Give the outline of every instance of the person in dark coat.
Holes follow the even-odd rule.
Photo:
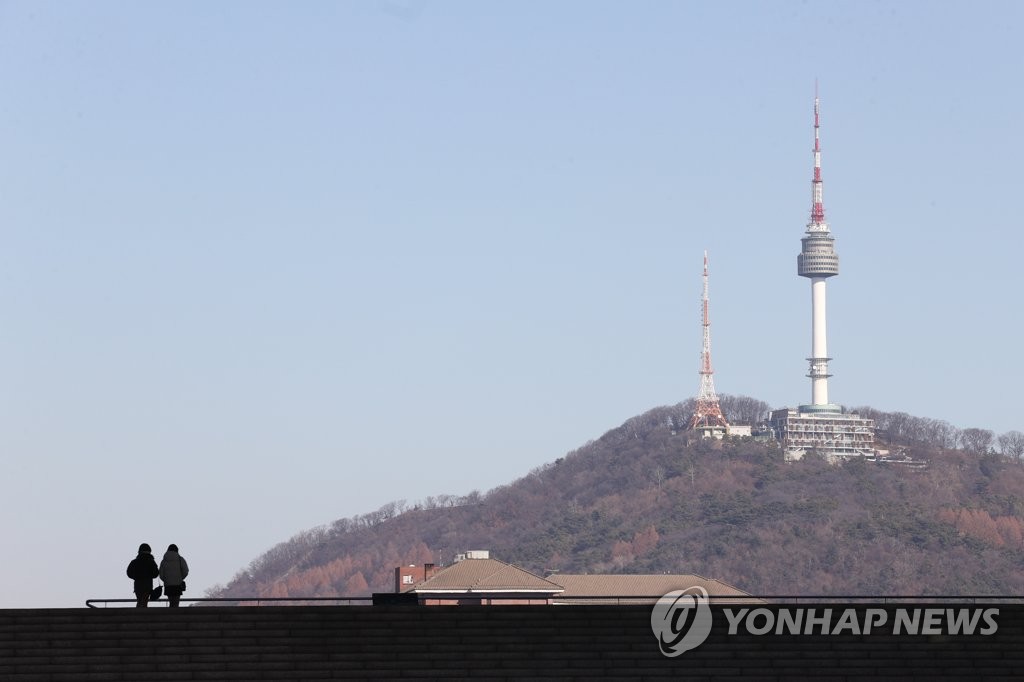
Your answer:
[[[141,608],[147,607],[150,596],[153,590],[153,580],[159,576],[159,569],[152,554],[150,546],[146,543],[142,543],[139,548],[137,557],[130,562],[127,568],[127,576],[134,581],[134,590],[137,600],[136,607]]]
[[[185,578],[189,572],[188,564],[179,553],[178,548],[175,544],[170,544],[160,563],[159,571],[160,577],[164,584],[170,607],[178,607],[181,595],[185,588]]]

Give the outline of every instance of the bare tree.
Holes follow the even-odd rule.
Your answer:
[[[933,420],[930,426],[928,439],[929,443],[947,449],[955,448],[956,444],[960,437],[960,431],[947,422],[942,420]]]
[[[720,406],[728,421],[735,423],[749,424],[754,425],[764,420],[767,416],[770,407],[769,403],[746,396],[735,396],[723,394],[719,396]]]
[[[976,428],[968,428],[961,431],[961,440],[964,450],[977,454],[984,454],[988,453],[992,446],[994,438],[994,434],[991,430]]]
[[[851,411],[860,415],[861,417],[874,420],[876,429],[883,429],[887,427],[887,413],[885,413],[869,406],[854,407]]]
[[[654,481],[657,486],[658,490],[660,491],[663,483],[666,478],[666,473],[665,469],[661,466],[657,464],[651,472],[651,477]]]
[[[1024,432],[1013,430],[998,436],[998,442],[1001,453],[1005,456],[1014,458],[1019,464],[1024,456]]]
[[[927,442],[929,425],[930,419],[912,416],[908,416],[904,428],[905,437],[908,441],[917,442]]]
[[[908,423],[911,418],[907,413],[901,412],[888,413],[887,425],[886,429],[889,443],[904,443],[908,438]]]

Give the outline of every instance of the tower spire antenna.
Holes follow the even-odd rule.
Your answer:
[[[719,401],[714,389],[710,342],[710,325],[708,283],[708,254],[704,251],[702,306],[702,348],[700,370],[701,382],[694,413],[689,422],[689,429],[699,431],[702,436],[720,438],[726,434],[729,425],[721,411]]]
[[[812,186],[812,202],[811,217],[809,227],[813,226],[818,230],[828,231],[824,213],[821,170],[820,125],[820,113],[817,80],[815,86],[814,111],[814,146],[813,150],[814,160]]]

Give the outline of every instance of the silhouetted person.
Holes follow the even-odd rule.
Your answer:
[[[188,574],[189,570],[187,562],[178,552],[178,547],[174,544],[170,544],[160,563],[159,575],[164,584],[170,607],[178,607],[181,595],[185,589],[185,578]]]
[[[150,596],[153,590],[153,580],[160,574],[149,544],[142,543],[139,548],[137,557],[130,562],[127,568],[127,576],[134,580],[134,590],[137,600],[136,607],[147,607]]]

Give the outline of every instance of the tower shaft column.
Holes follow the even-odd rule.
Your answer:
[[[812,405],[828,405],[828,362],[826,332],[826,278],[813,278],[811,290],[812,294],[812,351],[809,376],[812,380]]]

